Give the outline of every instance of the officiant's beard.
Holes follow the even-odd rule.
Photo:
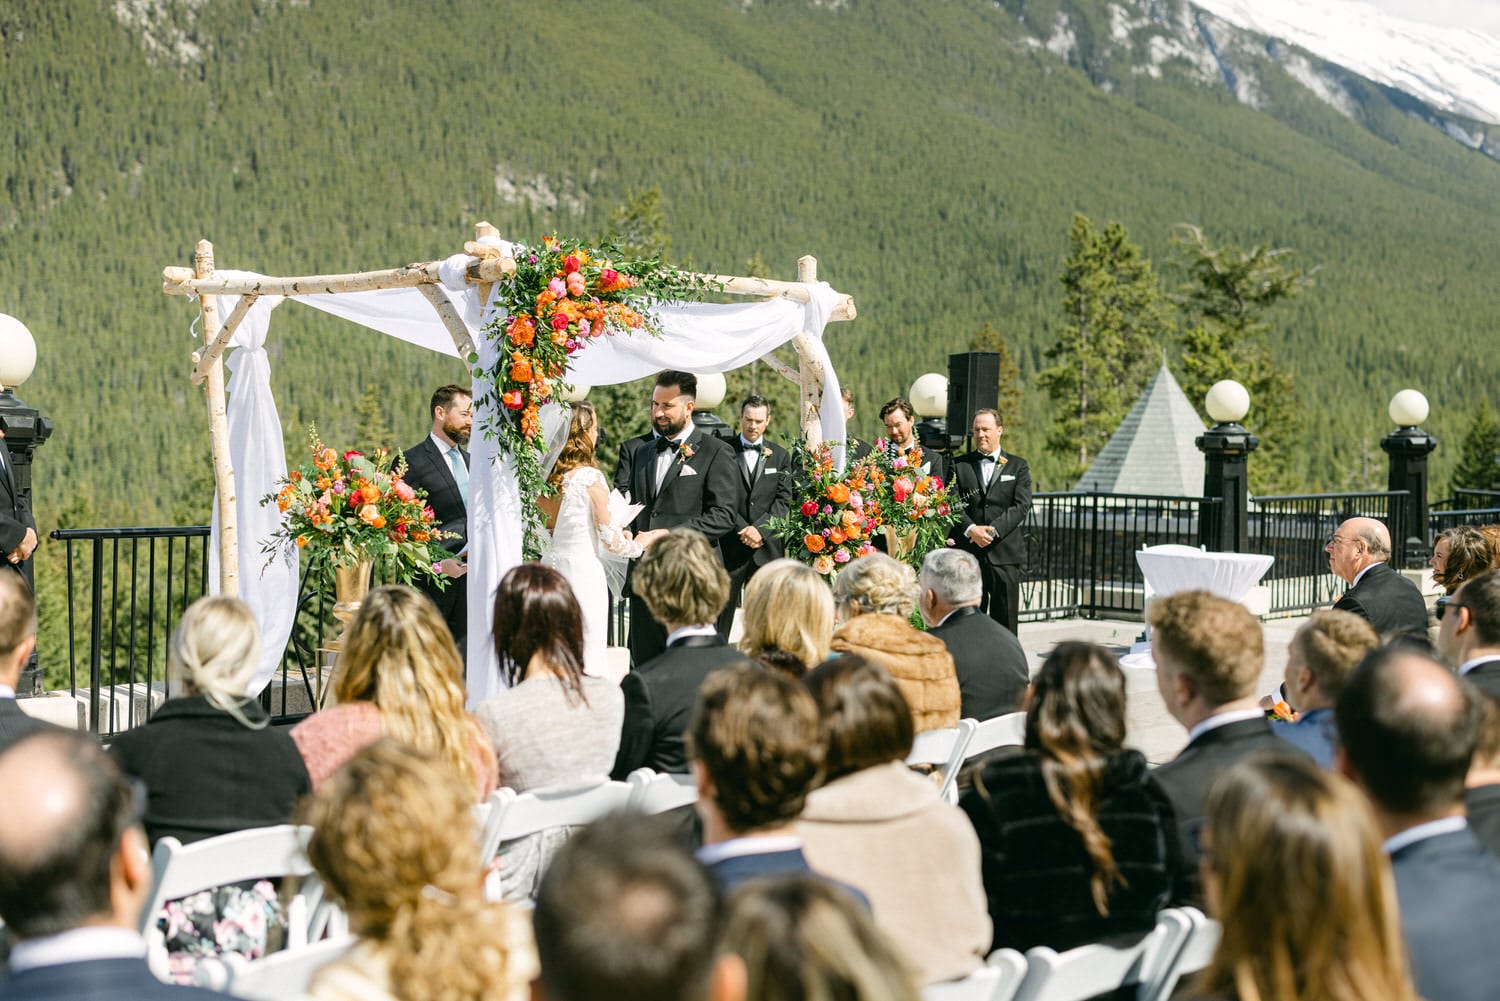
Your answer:
[[[470,439],[471,427],[467,424],[462,425],[449,421],[444,421],[443,432],[448,439],[460,447],[467,446]]]

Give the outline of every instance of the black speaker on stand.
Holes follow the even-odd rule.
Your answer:
[[[973,415],[978,409],[995,408],[998,402],[999,376],[999,354],[995,352],[968,352],[948,355],[948,404],[946,420],[952,450],[958,454],[969,434]]]

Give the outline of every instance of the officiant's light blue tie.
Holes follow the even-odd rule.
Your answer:
[[[447,453],[451,469],[466,512],[469,504],[469,479],[467,467],[457,446],[452,446]]]

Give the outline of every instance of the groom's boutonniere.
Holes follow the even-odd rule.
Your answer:
[[[688,442],[684,441],[678,447],[678,456],[676,464],[681,466],[686,460],[690,459],[695,455],[695,451]]]

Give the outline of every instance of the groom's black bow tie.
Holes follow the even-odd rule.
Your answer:
[[[667,451],[673,447],[675,443],[669,438],[662,436],[657,436],[654,443],[654,448],[657,453],[662,453]]]

